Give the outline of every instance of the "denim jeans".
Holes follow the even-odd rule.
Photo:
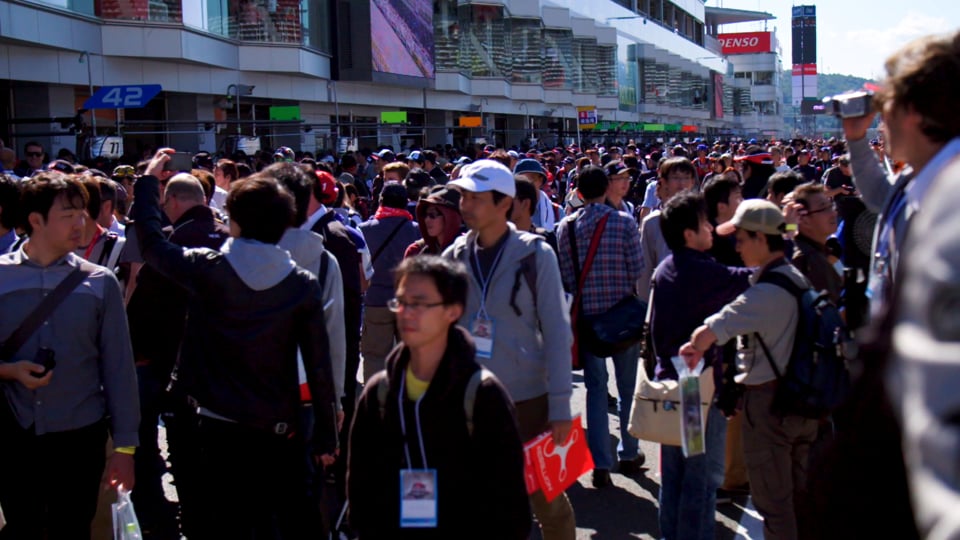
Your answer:
[[[610,470],[613,464],[609,446],[609,421],[607,415],[608,372],[605,358],[599,358],[585,352],[583,356],[584,378],[587,394],[586,398],[587,420],[587,440],[596,468]],[[635,388],[640,346],[636,344],[623,352],[613,356],[618,396],[618,415],[620,422],[620,441],[618,445],[618,458],[623,461],[632,460],[638,456],[638,440],[628,433],[630,409]]]
[[[684,458],[681,446],[661,445],[661,485],[659,501],[659,521],[662,539],[671,540],[713,540],[715,533],[715,519],[716,491],[723,482],[726,420],[717,407],[710,406],[707,415],[705,442],[706,454]]]

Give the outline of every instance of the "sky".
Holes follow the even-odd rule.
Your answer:
[[[775,28],[782,51],[783,68],[788,71],[792,63],[792,45],[791,22],[793,5],[817,5],[817,60],[819,73],[853,75],[874,80],[882,78],[884,62],[889,55],[914,38],[933,33],[944,33],[960,29],[960,0],[797,0],[706,0],[706,6],[770,12],[777,19],[767,22],[769,30]],[[722,26],[721,33],[764,30],[764,22]]]

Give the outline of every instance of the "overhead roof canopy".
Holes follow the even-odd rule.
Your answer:
[[[775,16],[767,12],[713,7],[705,7],[705,22],[709,25],[714,26],[747,22],[753,22],[771,20],[775,19]]]

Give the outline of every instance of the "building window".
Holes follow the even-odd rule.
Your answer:
[[[324,23],[329,20],[329,11],[326,3],[321,0],[206,0],[206,19],[204,29],[210,32],[235,39],[246,41],[302,44],[329,51],[329,36]]]
[[[761,71],[759,72],[754,72],[753,77],[753,84],[758,85],[772,85],[774,81],[774,73],[771,71]]]
[[[515,83],[528,84],[540,84],[546,74],[547,75],[543,52],[543,37],[540,19],[528,19],[514,18],[510,20],[511,30],[511,56],[513,61],[511,82]],[[563,77],[561,67],[559,77]],[[558,75],[551,72],[551,76]]]
[[[616,45],[598,45],[596,48],[596,68],[598,79],[598,86],[597,93],[601,96],[617,96]]]
[[[459,57],[461,32],[456,0],[440,0],[434,3],[434,20],[435,63],[437,71],[456,71],[460,70]]]
[[[512,78],[512,51],[510,45],[511,36],[510,29],[511,20],[505,16],[504,8],[500,6],[478,5],[460,5],[460,28],[464,35],[460,41],[460,62],[462,71],[472,77],[481,77]]]
[[[544,52],[543,73],[543,86],[548,89],[563,90],[572,90],[574,86],[574,75],[576,63],[574,56],[574,43],[572,30],[547,29],[543,31]]]
[[[86,5],[95,4],[97,9],[96,15],[104,19],[115,20],[144,21],[175,23],[182,23],[182,9],[181,0],[99,0],[95,2],[91,0],[69,1],[71,9],[77,10],[77,6],[83,5],[82,9],[86,10]]]

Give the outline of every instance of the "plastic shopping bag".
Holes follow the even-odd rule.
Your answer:
[[[700,375],[704,366],[704,362],[702,358],[693,370],[689,369],[681,356],[672,357],[673,366],[677,369],[679,380],[681,409],[682,413],[680,417],[682,449],[685,457],[700,455],[705,453],[704,428],[704,419],[702,414],[700,390]]]
[[[118,501],[112,504],[112,511],[114,535],[113,536],[114,540],[142,540],[142,533],[131,499],[129,491],[120,486],[117,495]]]

